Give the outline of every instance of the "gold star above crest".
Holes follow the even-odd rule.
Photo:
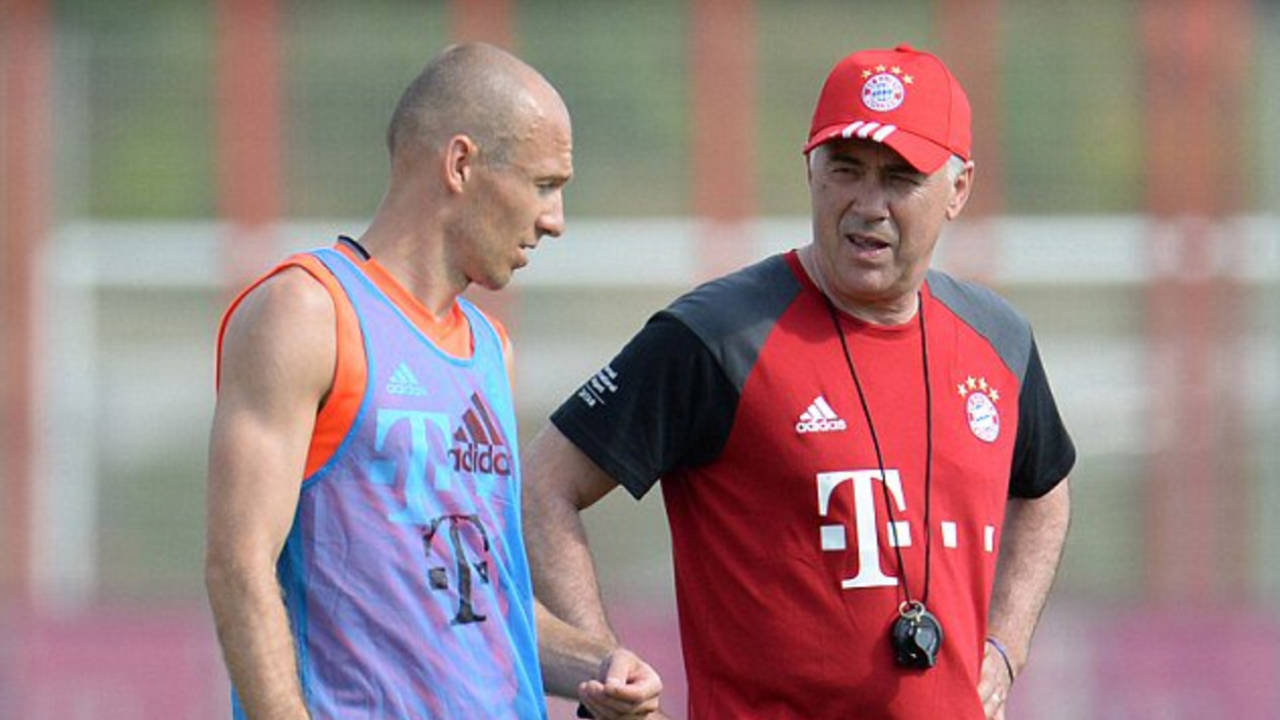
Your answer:
[[[957,391],[959,396],[963,398],[968,397],[971,393],[984,394],[993,402],[998,402],[1001,397],[997,389],[992,385],[986,381],[985,377],[978,377],[968,376],[965,380],[957,385]]]
[[[861,74],[862,78],[865,79],[869,78],[872,74],[872,70],[863,70]]]
[[[881,64],[882,65],[877,65],[875,69],[877,73],[878,72],[881,73],[885,72],[887,68],[886,67],[885,65]]]
[[[913,76],[909,75],[903,75],[903,80],[905,84],[913,84],[914,81]]]
[[[902,69],[898,66],[894,66],[891,68],[891,72],[895,75],[901,75],[902,73]]]

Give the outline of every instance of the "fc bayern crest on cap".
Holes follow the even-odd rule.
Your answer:
[[[1000,432],[1000,418],[996,404],[1000,398],[998,390],[988,384],[985,378],[968,377],[965,382],[958,384],[958,394],[965,399],[965,410],[970,429],[977,438],[988,443],[993,443],[998,439]]]
[[[902,80],[895,73],[885,72],[881,66],[876,74],[872,75],[867,79],[862,88],[861,97],[864,106],[871,110],[879,112],[890,112],[901,106],[905,99],[906,93],[906,88]],[[864,71],[864,76],[870,75],[870,71]]]

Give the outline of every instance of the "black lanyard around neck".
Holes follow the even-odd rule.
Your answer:
[[[844,358],[855,387],[869,431],[875,453],[881,481],[881,486],[897,563],[902,580],[902,585],[908,607],[917,604],[911,593],[891,501],[881,448],[868,404],[850,352],[839,314],[833,302],[824,291],[823,296],[843,352]],[[917,292],[917,313],[921,342],[921,351],[925,397],[926,439],[925,492],[925,564],[922,594],[918,602],[921,607],[927,605],[930,586],[932,535],[931,517],[932,455],[932,409],[927,337],[922,294]]]

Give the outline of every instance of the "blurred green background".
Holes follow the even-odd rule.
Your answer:
[[[60,199],[64,211],[75,216],[102,218],[211,218],[215,216],[214,16],[208,3],[81,0],[56,3],[60,74],[74,94],[60,122],[82,143],[67,170],[79,187]],[[1020,214],[1140,213],[1143,209],[1142,63],[1135,33],[1135,2],[1093,0],[1067,5],[1035,1],[1001,4],[998,37],[1009,212]],[[520,0],[512,3],[518,53],[559,85],[574,114],[579,179],[573,186],[571,210],[578,216],[677,216],[689,214],[689,34],[687,3],[673,0],[636,3],[583,0]],[[380,144],[390,107],[427,58],[451,39],[445,2],[311,0],[283,3],[282,46],[287,106],[286,188],[288,217],[365,217],[377,203],[386,178]],[[935,2],[786,2],[755,2],[758,93],[756,126],[761,214],[806,214],[808,197],[795,163],[821,79],[846,50],[904,42],[937,49]],[[1274,12],[1259,3],[1255,82],[1261,96],[1277,71],[1267,64]],[[1261,208],[1276,185],[1256,152],[1235,148],[1257,182],[1247,207]]]
[[[1235,694],[1280,714],[1280,701],[1245,671],[1210,680],[1184,657],[1248,635],[1217,618],[1233,612],[1260,629],[1246,656],[1259,673],[1280,673],[1275,617],[1280,598],[1276,425],[1280,418],[1280,224],[1280,7],[1274,2],[1227,2],[1249,18],[1244,75],[1241,107],[1223,108],[1222,133],[1184,137],[1189,161],[1176,169],[1233,191],[1221,214],[1151,217],[1150,64],[1143,54],[1142,11],[1154,1],[1001,2],[991,36],[998,77],[960,79],[995,88],[998,116],[974,118],[998,126],[1000,183],[984,186],[981,153],[977,189],[995,213],[960,221],[943,236],[939,264],[993,285],[1029,315],[1081,456],[1074,475],[1075,521],[1062,572],[1033,661],[1085,680],[1075,698],[1031,677],[1015,706],[1024,718],[1231,717],[1202,710],[1206,699]],[[195,625],[192,654],[209,652],[201,575],[205,446],[213,399],[213,350],[218,319],[230,294],[220,250],[234,231],[219,212],[216,82],[216,9],[212,3],[129,0],[63,0],[52,3],[51,226],[41,249],[36,306],[40,473],[36,476],[34,613],[63,624],[101,612],[180,617]],[[698,254],[700,226],[693,200],[690,2],[510,0],[513,49],[559,87],[574,116],[576,177],[567,192],[568,232],[542,247],[505,297],[477,296],[509,321],[517,348],[517,390],[523,441],[659,307],[708,273]],[[272,229],[270,257],[361,231],[387,180],[382,135],[398,95],[430,57],[451,41],[455,5],[446,2],[297,0],[279,3],[283,130],[280,224]],[[800,149],[822,78],[851,49],[905,43],[938,50],[943,2],[756,0],[752,5],[755,88],[752,215],[737,228],[745,241],[731,256],[745,261],[806,242],[808,198]],[[667,535],[657,492],[638,504],[617,492],[588,515],[606,594],[625,631],[627,612],[676,677]],[[1221,311],[1201,333],[1207,387],[1180,387],[1167,373],[1194,345],[1165,354],[1170,337],[1158,303],[1184,281],[1160,264],[1168,234],[1201,233],[1214,265],[1187,287]],[[1146,693],[1169,690],[1164,702],[1134,700],[1099,677],[1128,666],[1108,653],[1134,616],[1171,624],[1152,652],[1180,656],[1133,681]],[[39,637],[0,634],[0,710],[32,707],[18,688],[37,667]],[[1201,441],[1230,456],[1223,476],[1184,479],[1159,462],[1168,448]],[[187,717],[217,716],[226,680],[215,677],[197,693],[216,709],[183,711]],[[1170,522],[1205,538],[1215,557],[1181,554],[1198,543],[1167,528]],[[1190,407],[1213,411],[1197,425],[1164,416]],[[135,717],[96,694],[101,713],[76,717]],[[1178,639],[1187,617],[1206,620],[1204,634]],[[1208,145],[1216,163],[1197,166],[1191,149]],[[1209,395],[1200,405],[1178,404],[1178,393]],[[1185,694],[1192,676],[1206,683],[1205,695]],[[57,647],[79,647],[66,629]]]

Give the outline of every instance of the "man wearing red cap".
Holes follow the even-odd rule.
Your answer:
[[[611,639],[579,513],[620,484],[639,498],[660,479],[672,536],[682,643],[689,683],[689,718],[921,719],[1002,717],[1008,691],[1027,659],[1031,638],[1056,571],[1069,520],[1068,474],[1076,458],[1026,320],[993,292],[929,268],[944,223],[961,215],[973,185],[969,104],[959,83],[936,56],[902,47],[853,53],[835,66],[822,89],[805,149],[812,203],[812,242],[699,287],[654,316],[621,353],[559,408],[531,448],[526,461],[525,521],[535,586],[545,606],[571,623]]]

